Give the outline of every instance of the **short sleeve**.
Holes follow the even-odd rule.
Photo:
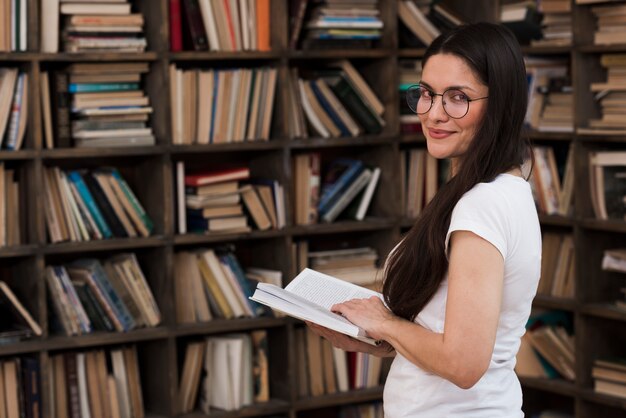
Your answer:
[[[503,196],[487,184],[481,183],[465,194],[458,202],[453,211],[450,224],[445,241],[445,247],[446,257],[449,253],[449,242],[451,234],[456,231],[469,231],[481,237],[493,245],[501,254],[506,261],[508,248],[507,244],[509,233],[508,216],[510,216],[510,210]]]

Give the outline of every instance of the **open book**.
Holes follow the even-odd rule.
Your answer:
[[[250,299],[291,316],[299,319],[312,322],[322,326],[342,333],[373,345],[378,345],[377,341],[367,336],[366,332],[355,325],[342,316],[329,310],[335,304],[357,298],[368,298],[375,295],[383,300],[382,294],[313,270],[306,268],[291,281],[284,289],[274,285],[265,283],[259,283],[253,295]]]

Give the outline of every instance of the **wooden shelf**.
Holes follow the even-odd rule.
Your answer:
[[[349,391],[351,392],[340,393],[304,399],[300,399],[296,401],[294,407],[297,411],[301,411],[317,409],[341,405],[345,404],[360,403],[372,401],[382,401],[383,387],[374,387],[376,388],[371,388]]]
[[[0,258],[7,258],[27,256],[35,255],[37,251],[37,245],[20,245],[17,246],[0,247]]]
[[[263,141],[256,141],[236,143],[213,144],[199,145],[170,145],[168,148],[173,155],[177,155],[205,153],[228,152],[253,151],[275,150],[284,149],[287,140],[283,139],[275,139],[277,140]]]
[[[165,241],[163,236],[155,236],[146,238],[116,238],[83,242],[71,242],[52,244],[47,245],[43,250],[43,254],[55,254],[78,253],[101,251],[118,251],[134,249],[157,247],[165,245]]]
[[[7,160],[25,160],[34,159],[36,155],[36,151],[25,149],[27,150],[9,151],[0,151],[0,161]]]
[[[427,48],[403,48],[398,50],[398,56],[402,58],[422,58],[425,53],[426,49]]]
[[[262,416],[267,416],[277,414],[281,414],[289,412],[290,408],[290,403],[284,400],[272,399],[266,403],[256,403],[235,411],[210,410],[210,415],[206,415],[199,411],[187,414],[178,415],[179,418],[205,418],[209,417],[214,418],[240,418]]]
[[[598,231],[602,231],[620,233],[626,233],[626,222],[622,221],[612,220],[600,220],[587,218],[579,222],[579,225],[585,228]]]
[[[136,342],[165,339],[169,336],[169,330],[165,327],[159,327],[155,328],[148,328],[123,332],[98,332],[90,334],[69,337],[63,336],[52,336],[41,341],[46,343],[44,346],[47,351],[75,349],[80,349],[101,346],[108,346],[120,344],[136,343]]]
[[[526,55],[569,55],[572,50],[572,46],[525,46],[521,48],[525,56]]]
[[[288,229],[288,234],[295,236],[317,235],[326,234],[343,233],[369,231],[386,229],[394,225],[394,221],[390,219],[381,219],[369,218],[361,222],[353,221],[342,221],[326,224],[320,224],[301,226],[295,226]]]
[[[585,53],[613,53],[626,52],[626,44],[619,44],[615,45],[582,45],[578,46],[578,51]]]
[[[200,61],[236,61],[259,60],[274,60],[279,59],[285,55],[279,51],[271,51],[267,52],[255,51],[225,52],[183,51],[185,52],[168,53],[169,60],[173,62],[182,62],[187,61],[191,62]]]
[[[371,135],[367,136],[332,138],[319,138],[295,139],[288,144],[288,147],[294,149],[310,149],[332,147],[351,147],[362,146],[383,145],[387,145],[394,142],[395,136],[393,135]]]
[[[573,227],[576,222],[572,218],[559,215],[551,215],[539,214],[539,220],[542,225],[558,226],[569,227]]]
[[[523,386],[534,389],[557,394],[567,396],[574,397],[578,391],[576,386],[574,383],[560,379],[533,378],[525,377],[519,377],[521,385]]]
[[[195,234],[191,233],[182,235],[178,235],[174,237],[174,245],[195,245],[210,244],[222,242],[226,242],[247,240],[264,239],[280,237],[286,235],[285,229],[273,229],[262,231],[254,230],[250,232],[234,233],[225,232],[221,233],[219,232],[203,234]]]
[[[63,52],[54,54],[46,53],[42,53],[36,54],[36,59],[40,61],[55,62],[119,62],[148,61],[156,61],[159,57],[157,53],[148,51],[149,52],[109,52],[69,53]]]
[[[577,304],[575,300],[567,298],[554,297],[550,296],[541,295],[537,295],[533,301],[533,306],[550,309],[554,309],[566,311],[573,312],[577,309]]]
[[[336,49],[327,49],[325,50],[307,50],[305,51],[301,50],[289,51],[287,54],[288,58],[298,60],[334,59],[357,59],[361,58],[366,59],[385,58],[393,55],[393,51],[390,49],[356,49],[352,50]]]
[[[401,137],[400,142],[404,144],[426,144],[426,139],[423,133],[419,133],[415,134],[403,134]]]
[[[591,389],[582,389],[578,392],[582,399],[594,403],[624,410],[626,410],[626,399],[608,395],[598,393]]]
[[[596,304],[586,304],[581,307],[581,312],[587,315],[599,318],[612,320],[626,322],[626,312],[616,307],[609,303],[598,303]]]
[[[536,141],[559,141],[570,142],[574,140],[575,136],[574,132],[569,133],[559,132],[551,132],[529,131],[524,131],[524,134],[528,136],[531,140]]]
[[[238,332],[279,327],[286,325],[285,318],[262,317],[260,318],[244,318],[228,320],[220,319],[215,319],[204,323],[194,324],[179,324],[172,330],[171,335],[178,337],[186,336],[215,334],[229,332]]]
[[[63,148],[42,150],[41,154],[43,159],[51,160],[62,159],[103,158],[137,156],[146,156],[163,154],[167,147],[156,145],[154,146],[129,147],[109,148]]]

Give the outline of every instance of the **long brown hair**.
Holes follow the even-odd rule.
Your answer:
[[[427,50],[423,59],[424,66],[431,56],[442,53],[452,54],[463,59],[488,88],[489,94],[487,109],[480,126],[460,162],[457,173],[443,186],[427,206],[400,244],[389,256],[386,267],[383,291],[386,302],[394,314],[412,321],[432,298],[447,273],[448,263],[444,247],[453,209],[461,197],[478,183],[492,181],[498,175],[520,165],[529,154],[530,144],[521,134],[528,98],[526,75],[522,52],[512,32],[503,26],[487,23],[478,23],[458,27],[434,40]]]

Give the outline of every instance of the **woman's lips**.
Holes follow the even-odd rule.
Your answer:
[[[437,139],[443,139],[453,134],[455,132],[453,131],[449,131],[437,129],[428,128],[428,132],[430,137]]]

